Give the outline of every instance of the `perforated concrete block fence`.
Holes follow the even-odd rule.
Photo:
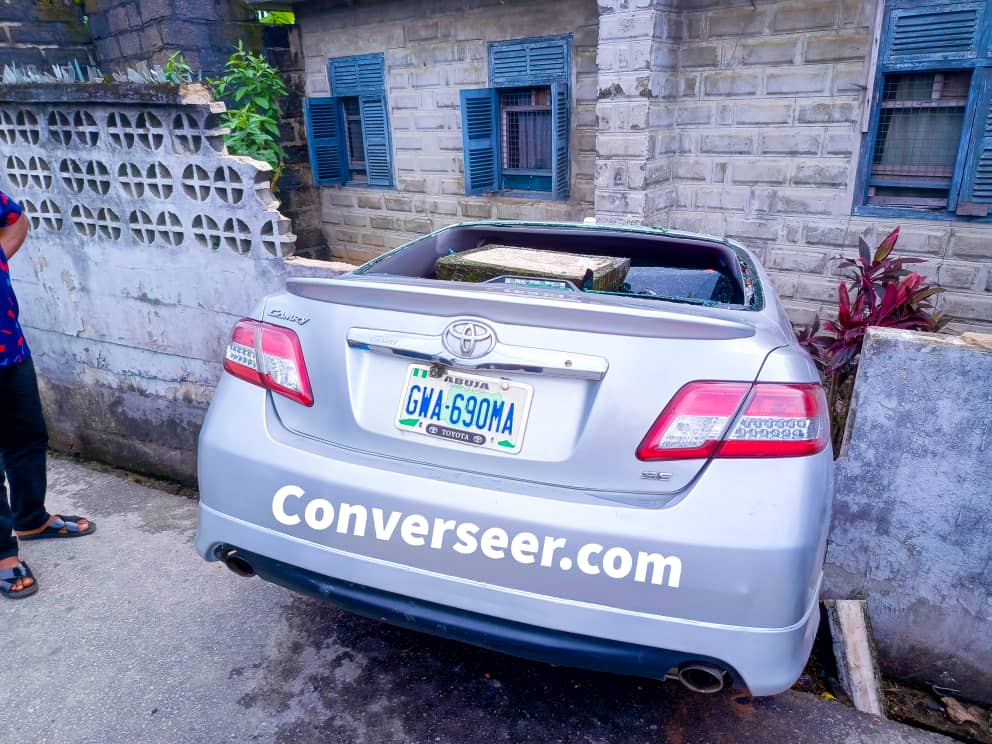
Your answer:
[[[283,287],[295,238],[270,191],[271,168],[263,163],[226,154],[217,119],[222,109],[201,86],[42,85],[0,88],[0,188],[22,203],[33,228],[25,247],[10,263],[26,332],[42,382],[43,396],[54,443],[120,464],[185,480],[195,479],[195,443],[200,423],[221,370],[220,361],[231,327],[267,294]]]
[[[153,245],[200,247],[262,258],[292,255],[293,240],[289,220],[282,216],[269,189],[271,168],[254,160],[227,156],[217,125],[218,103],[170,107],[122,104],[117,106],[51,102],[47,105],[34,105],[0,110],[0,145],[3,149],[5,185],[21,199],[35,230],[45,232],[46,239],[69,243],[92,240]]]

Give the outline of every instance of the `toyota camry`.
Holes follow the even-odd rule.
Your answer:
[[[817,368],[798,344],[769,279],[753,253],[733,241],[665,230],[588,224],[479,222],[440,229],[335,279],[290,279],[284,291],[261,300],[255,312],[235,325],[225,353],[223,373],[200,436],[198,552],[205,558],[385,622],[555,664],[682,681],[690,689],[712,693],[730,685],[764,696],[790,688],[804,667],[819,622],[818,597],[831,504],[831,451],[826,403]]]

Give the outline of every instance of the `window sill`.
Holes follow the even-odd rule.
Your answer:
[[[482,196],[496,198],[526,200],[559,201],[567,201],[569,196],[558,196],[551,192],[519,190],[501,190],[499,191],[488,192]]]
[[[948,221],[968,223],[987,223],[992,222],[992,211],[988,217],[969,217],[961,216],[949,211],[928,211],[896,207],[886,207],[864,205],[853,207],[852,216],[912,219],[917,219],[933,221]]]
[[[347,182],[343,184],[334,184],[318,185],[318,188],[331,188],[338,189],[351,188],[363,190],[383,190],[394,191],[398,189],[395,185],[387,186],[372,185],[365,183],[359,183]]]

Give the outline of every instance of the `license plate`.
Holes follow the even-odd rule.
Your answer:
[[[432,377],[430,366],[414,364],[408,368],[395,422],[398,429],[437,439],[441,439],[469,446],[515,454],[521,450],[532,396],[532,386],[507,380],[446,370],[439,377]]]

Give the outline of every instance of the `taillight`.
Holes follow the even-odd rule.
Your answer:
[[[234,376],[289,398],[306,406],[313,406],[313,398],[299,339],[293,331],[282,327],[249,319],[243,319],[235,326],[225,354],[224,369]]]
[[[829,442],[829,423],[826,398],[821,386],[816,384],[712,382],[692,382],[683,387],[664,410],[638,447],[637,457],[642,460],[661,460],[707,458],[791,457],[814,454],[824,449]]]
[[[234,327],[231,340],[226,350],[224,364],[224,369],[235,376],[257,385],[264,386],[258,370],[256,355],[256,330],[261,324],[255,321],[247,320],[242,320]]]
[[[818,384],[778,384],[758,383],[744,413],[737,421],[717,452],[717,457],[788,457],[814,454],[824,449],[830,441],[828,406],[823,388]]]

